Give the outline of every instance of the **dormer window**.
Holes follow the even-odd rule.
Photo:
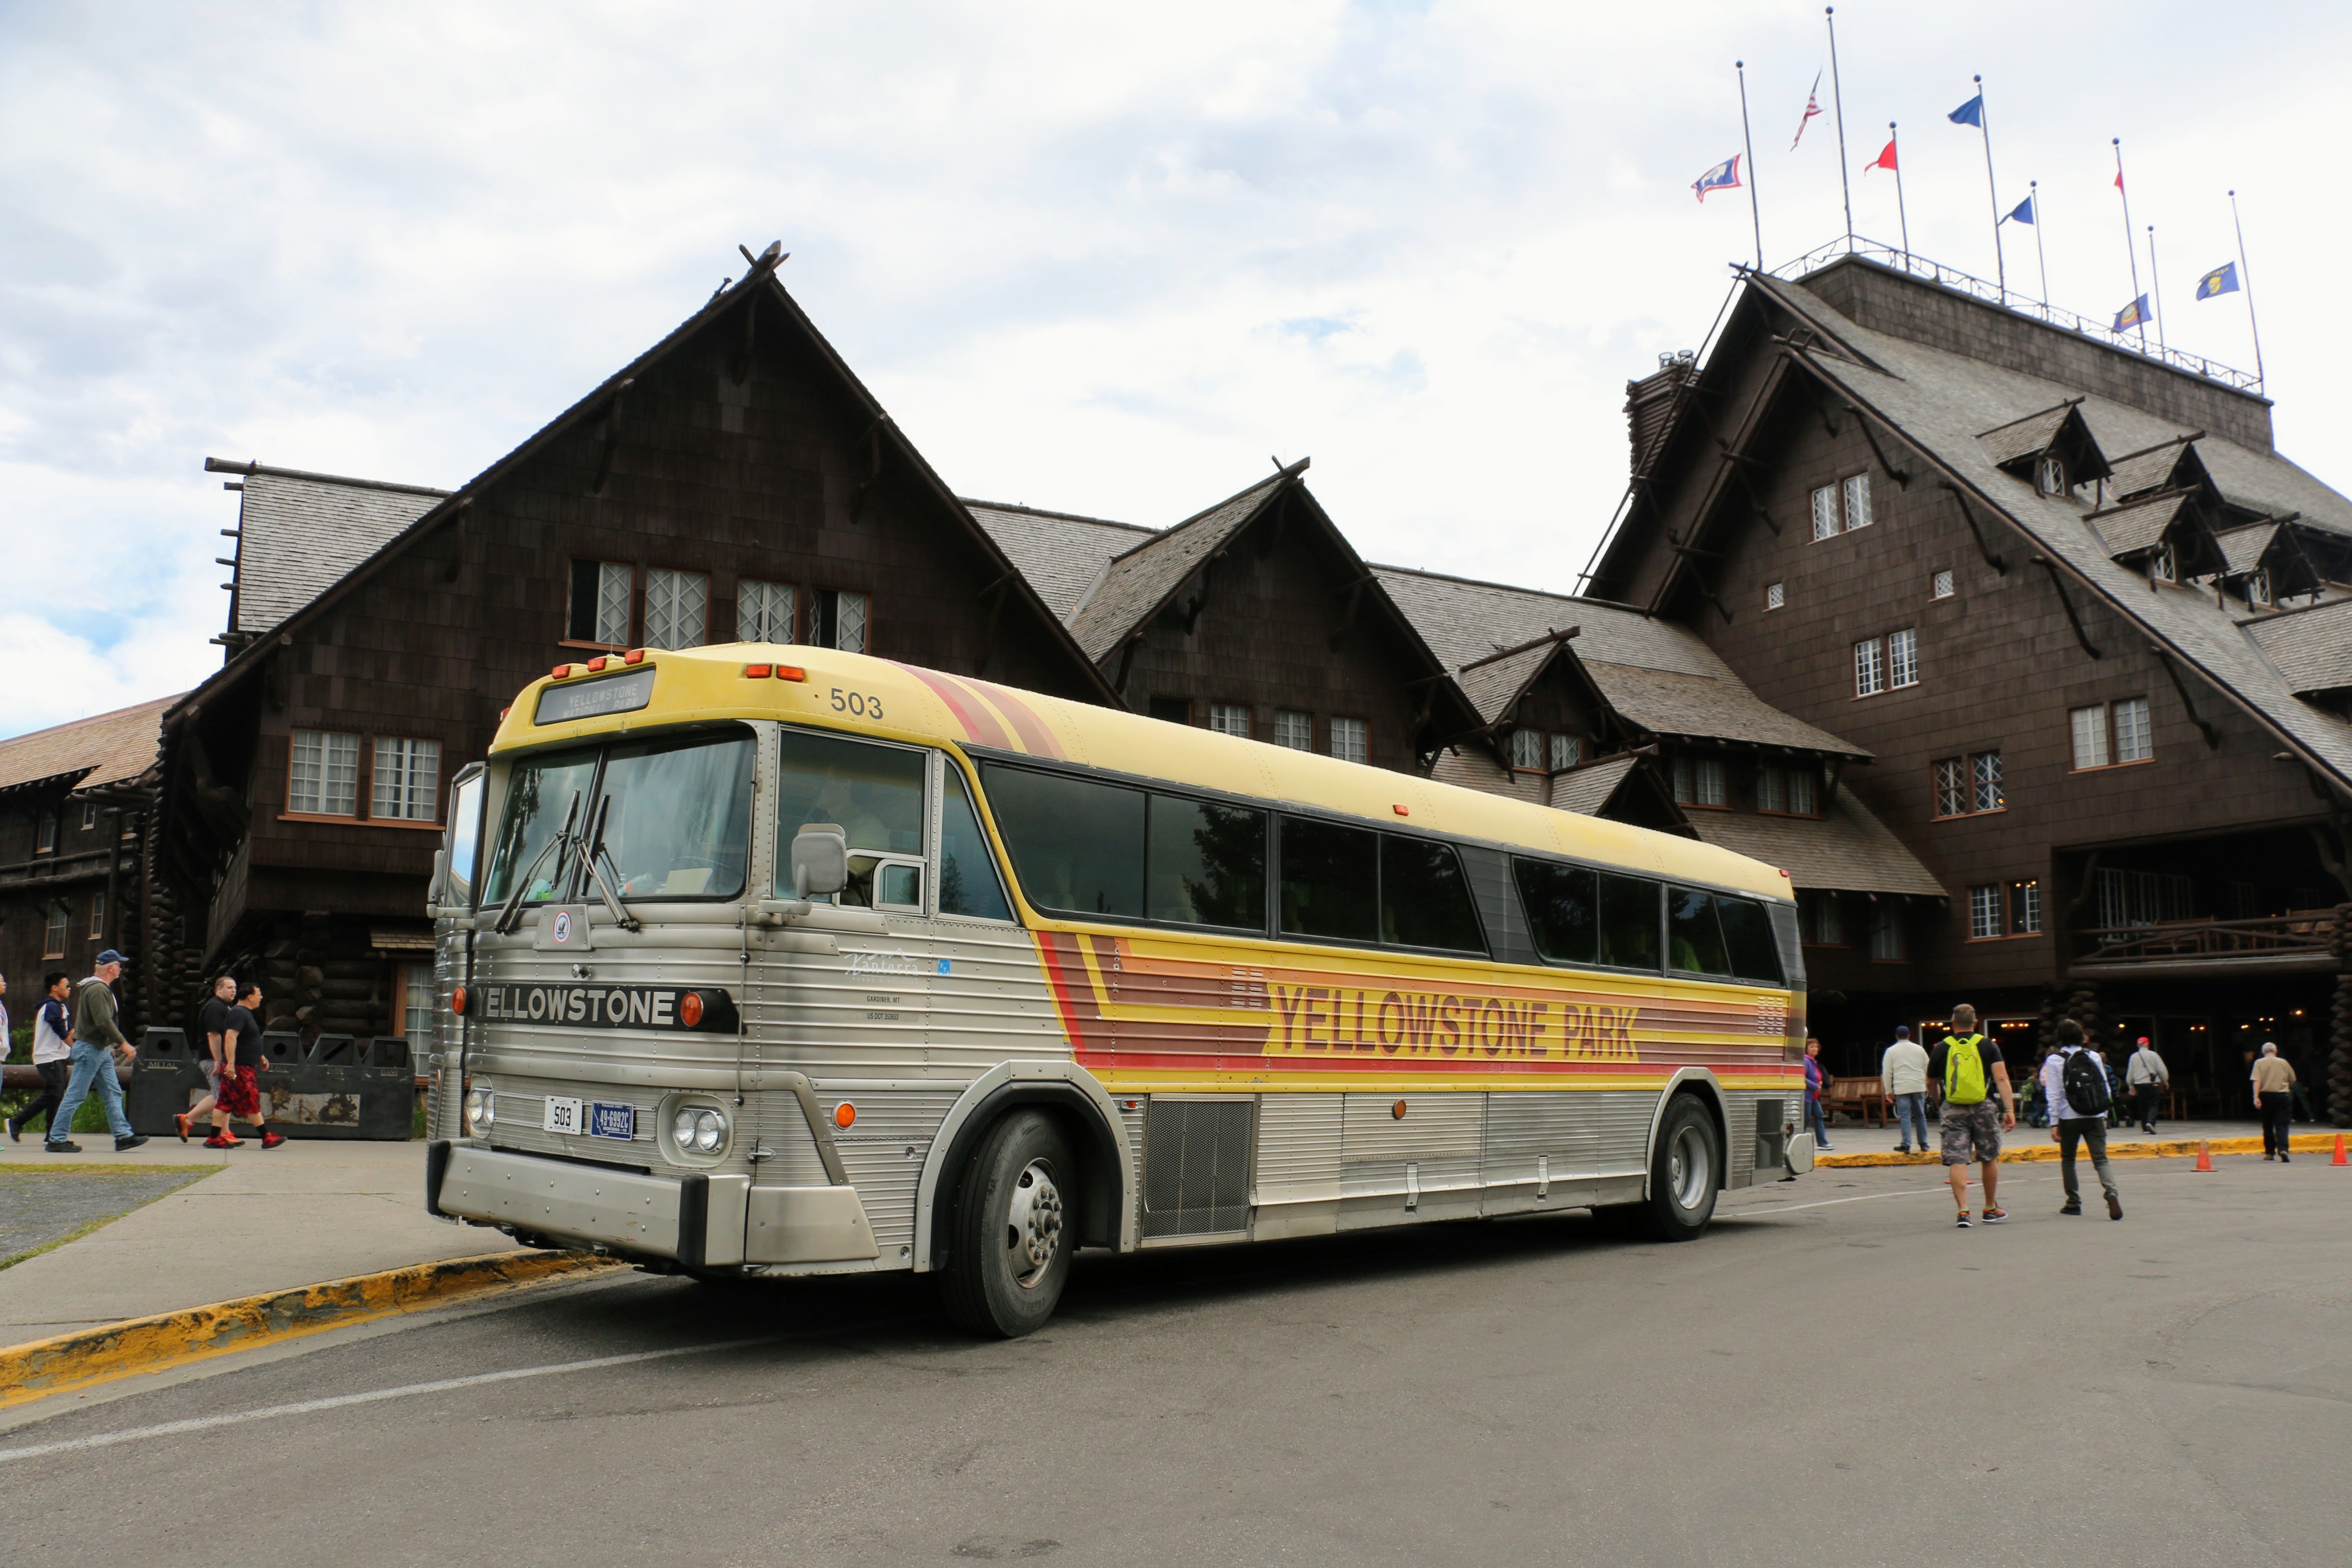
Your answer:
[[[2149,558],[2149,572],[2153,580],[2169,583],[2177,582],[2179,578],[2179,563],[2176,547],[2169,540],[2158,544]]]
[[[2273,603],[2269,572],[2265,569],[2257,569],[2246,576],[2244,585],[2246,601],[2251,607],[2268,607]]]
[[[2066,481],[2065,466],[2062,458],[2054,453],[2046,453],[2039,458],[2035,468],[2037,488],[2043,496],[2064,497],[2070,490]]]

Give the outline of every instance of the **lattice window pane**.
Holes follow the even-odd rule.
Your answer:
[[[1952,816],[1962,814],[1966,805],[1965,776],[1961,761],[1957,758],[1938,760],[1935,764],[1936,786],[1936,816]]]
[[[1580,765],[1581,759],[1581,742],[1580,737],[1555,733],[1549,737],[1550,766],[1553,771],[1564,771]]]
[[[1914,686],[1918,680],[1916,629],[1906,629],[1891,633],[1887,640],[1889,686],[1895,688]]]
[[[595,636],[593,640],[613,645],[625,644],[629,639],[632,569],[626,563],[601,563],[598,569]]]
[[[1974,790],[1974,809],[1980,812],[2000,809],[2005,805],[2005,795],[2003,790],[2001,755],[1998,751],[1974,754],[1971,759],[1971,774]]]
[[[1540,770],[1545,766],[1546,755],[1545,735],[1542,731],[1524,728],[1512,731],[1510,738],[1511,764],[1517,769]]]
[[[1865,473],[1853,476],[1843,480],[1844,510],[1844,528],[1850,531],[1870,526],[1874,521],[1871,506],[1870,477]]]
[[[1870,638],[1853,645],[1855,693],[1858,697],[1876,694],[1884,689],[1883,646],[1878,638]]]
[[[867,651],[868,615],[868,598],[864,593],[844,590],[837,595],[835,637],[833,646],[840,650],[861,654]]]
[[[796,590],[793,584],[749,580],[739,582],[737,640],[773,644],[791,644],[796,640],[794,629]]]
[[[2148,761],[2152,756],[2152,737],[2148,702],[2144,697],[2117,701],[2113,708],[2116,760],[2119,762]]]
[[[1286,710],[1276,710],[1272,739],[1275,744],[1300,751],[1312,751],[1313,722],[1311,714],[1304,711]]]
[[[372,816],[378,818],[421,821],[436,821],[440,747],[438,741],[381,737],[375,741]]]
[[[1832,537],[1839,531],[1837,491],[1835,486],[1825,486],[1811,491],[1811,535],[1815,542]]]
[[[1364,720],[1349,718],[1334,718],[1329,722],[1331,755],[1340,760],[1361,763],[1368,762],[1367,725]]]
[[[1786,599],[1784,583],[1777,582],[1766,585],[1766,606],[1768,610],[1777,610],[1785,606]]]
[[[1244,738],[1250,735],[1250,710],[1245,705],[1213,702],[1209,704],[1209,728],[1215,732]]]
[[[1955,592],[1955,574],[1950,569],[1936,571],[1931,577],[1931,597],[1937,599],[1951,597]]]
[[[1971,939],[1981,940],[2001,935],[2001,889],[1999,884],[1972,885],[1969,889],[1969,934]]]
[[[708,578],[702,574],[655,567],[647,572],[646,596],[646,647],[666,649],[691,647],[703,643],[707,618]]]
[[[356,813],[359,737],[354,734],[297,730],[292,735],[288,811],[299,815],[350,816]]]

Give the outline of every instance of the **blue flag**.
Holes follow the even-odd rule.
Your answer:
[[[2236,263],[2232,261],[2210,272],[2200,279],[2196,289],[2194,298],[2200,300],[2240,289]]]
[[[1981,91],[1948,114],[1948,119],[1954,123],[1982,127],[1983,100]]]
[[[2036,223],[2034,206],[2036,197],[2030,195],[2005,216],[2003,221],[2015,221],[2029,225]]]
[[[1705,195],[1714,190],[1742,187],[1738,168],[1741,159],[1740,155],[1736,155],[1706,171],[1692,185],[1697,200],[1703,204]]]
[[[2115,319],[2112,330],[2119,332],[2132,328],[2144,326],[2150,314],[2148,295],[2143,294],[2118,312]]]

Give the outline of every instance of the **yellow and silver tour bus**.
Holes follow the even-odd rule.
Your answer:
[[[739,645],[610,656],[560,667],[508,710],[488,760],[457,777],[432,894],[444,1007],[433,1055],[426,1206],[537,1247],[589,1247],[662,1273],[793,1276],[902,1269],[940,1274],[948,1314],[973,1331],[1017,1336],[1048,1319],[1079,1247],[1130,1251],[1589,1206],[1675,1240],[1699,1236],[1723,1191],[1804,1171],[1799,929],[1786,873],[1701,843],[1357,764],[859,655],[815,647]]]

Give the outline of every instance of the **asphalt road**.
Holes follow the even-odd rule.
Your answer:
[[[2054,1166],[2006,1171],[2009,1224],[1956,1231],[1948,1197],[1923,1170],[1832,1172],[1728,1198],[1711,1234],[1682,1247],[1613,1240],[1582,1215],[1082,1262],[1056,1323],[1025,1342],[982,1344],[951,1336],[915,1279],[723,1288],[642,1277],[335,1343],[0,1430],[0,1484],[15,1500],[0,1556],[50,1564],[215,1563],[845,1564],[1026,1560],[1069,1563],[2046,1564],[2064,1561],[2201,1565],[2340,1563],[2352,1541],[2352,1172],[2237,1158],[2201,1176],[2181,1161],[2118,1163],[2128,1217],[2060,1218]],[[324,1406],[173,1435],[154,1426],[313,1400]],[[497,1373],[524,1373],[434,1392],[385,1392]],[[122,1436],[120,1442],[27,1455],[28,1447]]]

